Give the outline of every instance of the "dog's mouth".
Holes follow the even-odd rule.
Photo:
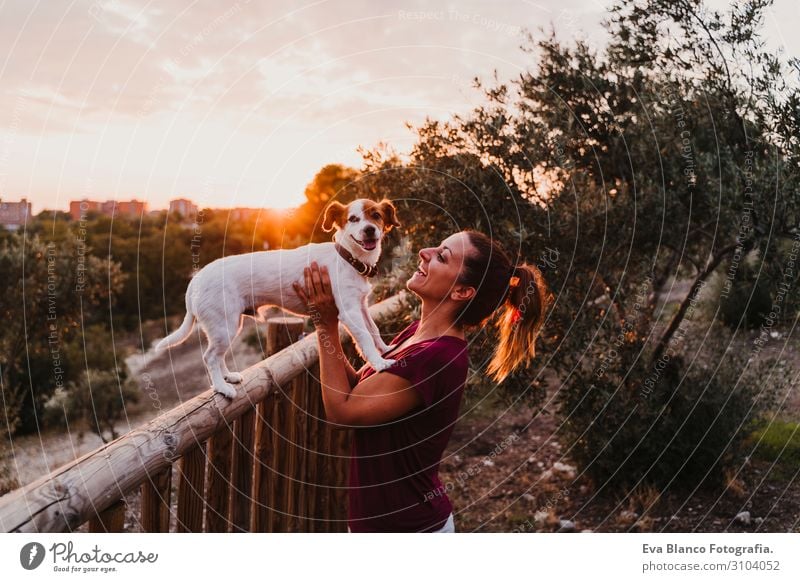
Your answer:
[[[353,240],[361,247],[368,251],[374,250],[377,246],[379,239],[367,239],[359,240],[354,237],[350,235]]]

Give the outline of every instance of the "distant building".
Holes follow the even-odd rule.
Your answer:
[[[196,216],[198,211],[198,206],[188,199],[181,198],[172,200],[169,203],[169,213],[179,213],[183,218],[188,218]]]
[[[72,219],[73,220],[78,221],[85,218],[88,213],[91,212],[101,213],[102,211],[101,207],[103,203],[96,201],[92,201],[86,199],[79,201],[70,201],[69,213]]]
[[[110,200],[102,204],[102,213],[110,216],[140,217],[147,212],[147,203],[133,199],[129,201],[120,201]]]
[[[17,230],[26,223],[31,214],[31,204],[26,198],[22,198],[20,202],[3,202],[0,198],[0,225],[10,230]]]
[[[147,210],[147,203],[138,200],[122,201],[110,200],[102,202],[85,199],[80,201],[70,201],[70,215],[72,219],[77,221],[86,218],[87,213],[94,212],[113,217],[125,216],[134,218],[142,216]]]

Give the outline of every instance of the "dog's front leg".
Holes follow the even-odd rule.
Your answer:
[[[385,353],[390,348],[384,341],[381,336],[380,331],[373,319],[369,313],[367,302],[367,298],[365,297],[362,302],[361,309],[362,315],[367,323],[368,328],[373,341],[376,347],[381,354]]]
[[[361,356],[378,372],[382,371],[392,365],[396,360],[384,359],[375,344],[369,324],[363,313],[358,299],[346,298],[337,298],[337,306],[339,310],[339,316],[341,323],[345,326],[352,337]]]

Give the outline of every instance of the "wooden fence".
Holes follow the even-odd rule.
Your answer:
[[[72,532],[87,522],[89,532],[121,532],[126,520],[138,520],[144,532],[297,532],[346,532],[346,490],[351,431],[334,429],[324,418],[320,391],[316,333],[300,339],[304,321],[297,318],[276,318],[268,322],[266,360],[245,370],[235,398],[230,400],[209,390],[108,444],[93,451],[30,484],[0,498],[0,530],[7,532]],[[371,307],[370,312],[378,322],[405,309],[404,292]],[[126,499],[141,490],[139,515],[130,515]],[[351,350],[349,335],[342,332],[343,344]]]

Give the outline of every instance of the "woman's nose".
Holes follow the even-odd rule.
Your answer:
[[[427,261],[429,256],[430,249],[428,248],[424,248],[419,251],[419,255],[422,260]]]

